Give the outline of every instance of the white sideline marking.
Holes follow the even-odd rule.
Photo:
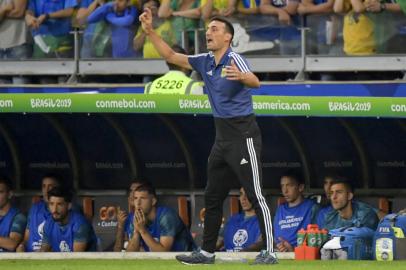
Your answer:
[[[42,253],[36,252],[31,253],[0,253],[0,260],[13,259],[47,260],[77,259],[175,259],[175,256],[181,254],[188,254],[188,252],[82,252],[68,253],[46,252]],[[253,260],[258,254],[258,252],[216,252],[216,259],[230,260],[235,259],[242,259]],[[294,252],[284,252],[282,253],[276,253],[278,259],[294,259]]]

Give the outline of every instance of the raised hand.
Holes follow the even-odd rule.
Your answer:
[[[121,210],[120,207],[117,207],[117,218],[118,224],[119,226],[123,226],[128,215],[127,215],[126,211]]]
[[[139,16],[139,19],[141,23],[143,31],[148,34],[153,28],[152,24],[153,22],[152,17],[152,13],[150,9],[149,8],[145,8],[143,13]]]
[[[141,234],[142,233],[146,231],[146,226],[145,228],[146,223],[146,219],[144,213],[141,209],[135,209],[134,214],[134,229]]]
[[[244,78],[244,73],[239,70],[233,59],[231,59],[230,66],[226,66],[225,71],[226,78],[229,80],[234,80],[238,81],[239,80],[243,80]]]

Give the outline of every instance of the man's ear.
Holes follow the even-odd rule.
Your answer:
[[[349,198],[348,196],[349,200],[352,200],[354,196],[353,192],[349,192]]]
[[[231,44],[232,40],[232,35],[230,33],[226,33],[225,37],[226,37],[229,43]]]
[[[303,193],[305,188],[305,185],[304,184],[300,184],[298,185],[299,189],[298,187],[300,193]]]
[[[71,210],[72,209],[72,205],[71,201],[68,205],[68,209]]]
[[[9,193],[8,196],[9,201],[13,196],[14,195],[12,191],[7,192]]]
[[[152,205],[155,206],[156,206],[157,202],[157,198],[154,196],[152,201]]]

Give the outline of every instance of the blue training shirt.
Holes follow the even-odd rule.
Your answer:
[[[240,55],[234,52],[229,48],[224,55],[217,66],[216,65],[214,56],[212,52],[196,55],[192,55],[188,57],[189,64],[198,72],[200,73],[205,84],[205,88],[208,94],[214,117],[227,118],[245,116],[253,114],[253,109],[252,96],[249,88],[248,88],[239,81],[228,80],[222,71],[225,67],[231,65],[231,59],[232,59],[241,72],[247,73],[251,71],[247,61]]]
[[[274,235],[276,242],[280,243],[279,237],[280,237],[289,242],[293,247],[297,246],[297,232],[302,228],[306,229],[307,225],[314,223],[317,207],[316,203],[309,199],[304,199],[303,202],[298,205],[293,207],[289,207],[288,203],[284,203],[280,205],[277,209],[274,220]]]
[[[75,241],[80,242],[86,242],[87,246],[86,251],[96,251],[97,239],[92,226],[86,219],[83,215],[78,212],[74,211],[69,211],[69,222],[65,225],[61,225],[57,222],[55,222],[52,216],[48,217],[45,223],[44,230],[44,235],[43,242],[51,246],[52,251],[57,252],[73,252],[73,246]]]
[[[257,242],[258,242],[261,236],[258,219],[256,215],[248,217],[245,217],[244,213],[240,213],[230,217],[225,226],[224,231],[224,246],[227,252],[237,252],[248,247]]]
[[[148,231],[155,240],[159,241],[160,237],[167,236],[174,237],[174,241],[172,246],[171,251],[189,251],[194,249],[195,245],[191,235],[189,231],[186,227],[183,222],[180,218],[176,211],[171,208],[162,206],[157,208],[156,216],[155,220],[151,223],[147,225]],[[127,218],[125,225],[125,231],[129,239],[131,239],[133,235],[134,229],[133,221],[134,219],[134,213],[130,213]],[[141,244],[145,251],[149,251],[149,248],[141,238]]]
[[[24,215],[22,215],[18,209],[14,207],[11,207],[5,216],[0,216],[0,237],[4,237],[7,238],[9,237],[11,233],[17,233],[21,235],[22,236],[24,236],[24,232],[26,224],[26,219]],[[6,252],[9,250],[4,249],[0,247],[0,252]]]
[[[324,227],[329,230],[335,229],[343,227],[353,227],[351,226],[360,227],[368,227],[372,229],[372,230],[376,230],[379,222],[379,219],[374,209],[369,205],[365,203],[358,201],[352,201],[352,209],[353,213],[351,219],[344,219],[340,216],[338,211],[333,209],[333,210],[328,212],[325,217],[324,223]]]
[[[320,209],[317,215],[317,224],[319,227],[320,228],[325,228],[325,220],[326,216],[329,212],[334,210],[331,204],[329,205],[324,207]]]
[[[25,248],[27,252],[31,252],[35,251],[40,250],[44,233],[44,228],[45,220],[51,215],[45,202],[42,200],[32,205],[30,209],[27,222],[27,228],[29,231],[29,237]]]

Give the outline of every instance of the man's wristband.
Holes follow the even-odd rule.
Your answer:
[[[49,18],[50,20],[50,16],[49,13],[46,13],[45,16],[45,20],[46,22]]]

